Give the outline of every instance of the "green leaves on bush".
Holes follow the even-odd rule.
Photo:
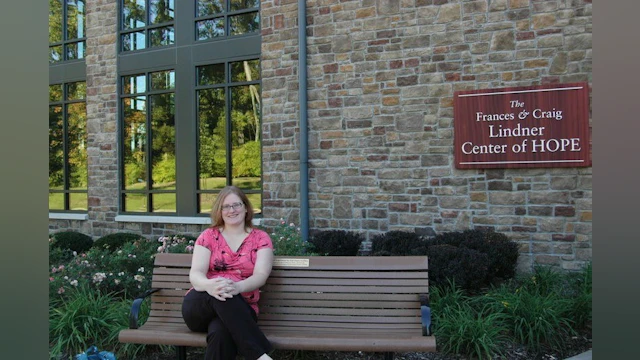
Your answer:
[[[426,243],[424,239],[416,233],[395,230],[375,235],[371,240],[371,255],[376,256],[391,256],[424,255],[426,252]]]
[[[121,248],[124,244],[133,242],[137,240],[141,240],[145,238],[141,235],[132,233],[123,232],[119,232],[106,235],[99,238],[94,242],[93,246],[96,247],[107,249],[114,251]]]
[[[92,247],[93,241],[91,237],[82,233],[74,231],[61,231],[53,234],[50,244],[53,248],[64,249],[68,249],[74,251],[78,253],[86,251]]]
[[[364,236],[358,233],[341,230],[324,230],[316,233],[308,240],[313,246],[313,251],[318,254],[326,256],[356,256],[360,249],[361,244],[364,240]]]
[[[85,350],[91,345],[95,345],[101,349],[113,349],[118,346],[117,335],[120,330],[128,326],[128,315],[131,301],[117,300],[110,294],[106,294],[86,286],[80,286],[69,291],[66,301],[52,303],[49,307],[49,336],[50,342],[49,346],[50,358],[56,359],[60,358],[67,359]],[[136,352],[134,348],[129,347],[129,352]]]
[[[429,265],[429,280],[432,285],[438,285],[445,284],[448,280],[453,281],[467,291],[478,291],[487,284],[487,277],[489,266],[489,259],[488,255],[475,250],[462,247],[457,247],[446,245],[436,245],[430,246],[427,250]]]
[[[270,234],[274,248],[274,254],[280,256],[306,256],[313,255],[310,250],[311,246],[310,243],[306,242],[302,239],[302,235],[299,228],[295,226],[295,224],[291,223],[287,225],[285,221],[282,218]]]

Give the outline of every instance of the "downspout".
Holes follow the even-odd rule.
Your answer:
[[[298,0],[298,21],[299,63],[298,67],[299,83],[300,139],[300,222],[301,234],[304,241],[308,241],[309,233],[309,213],[308,190],[308,146],[307,103],[307,58],[306,19],[306,0]]]

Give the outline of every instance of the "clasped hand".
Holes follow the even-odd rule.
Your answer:
[[[235,282],[229,279],[221,277],[212,279],[211,278],[212,282],[208,288],[206,292],[215,298],[221,301],[226,301],[226,299],[230,298],[240,293],[239,285]]]

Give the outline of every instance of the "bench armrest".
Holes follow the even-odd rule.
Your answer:
[[[429,304],[429,300],[428,295],[421,294],[419,298],[420,298],[421,310],[422,334],[424,336],[429,336],[432,334],[431,329],[431,310]]]
[[[138,297],[134,299],[129,316],[129,329],[138,329],[138,321],[141,305],[145,298],[156,292],[161,289],[151,289],[146,291]]]

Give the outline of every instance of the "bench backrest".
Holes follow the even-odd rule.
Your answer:
[[[304,327],[327,328],[344,327],[374,330],[373,326],[382,331],[421,329],[420,306],[420,295],[428,295],[428,265],[426,256],[382,257],[359,256],[355,257],[332,257],[328,256],[300,257],[277,256],[267,284],[261,288],[260,311],[260,327],[289,328]],[[153,272],[152,287],[163,289],[152,295],[152,300],[150,317],[159,318],[167,322],[183,323],[180,308],[184,294],[191,287],[188,277],[191,260],[191,254],[157,254]]]

